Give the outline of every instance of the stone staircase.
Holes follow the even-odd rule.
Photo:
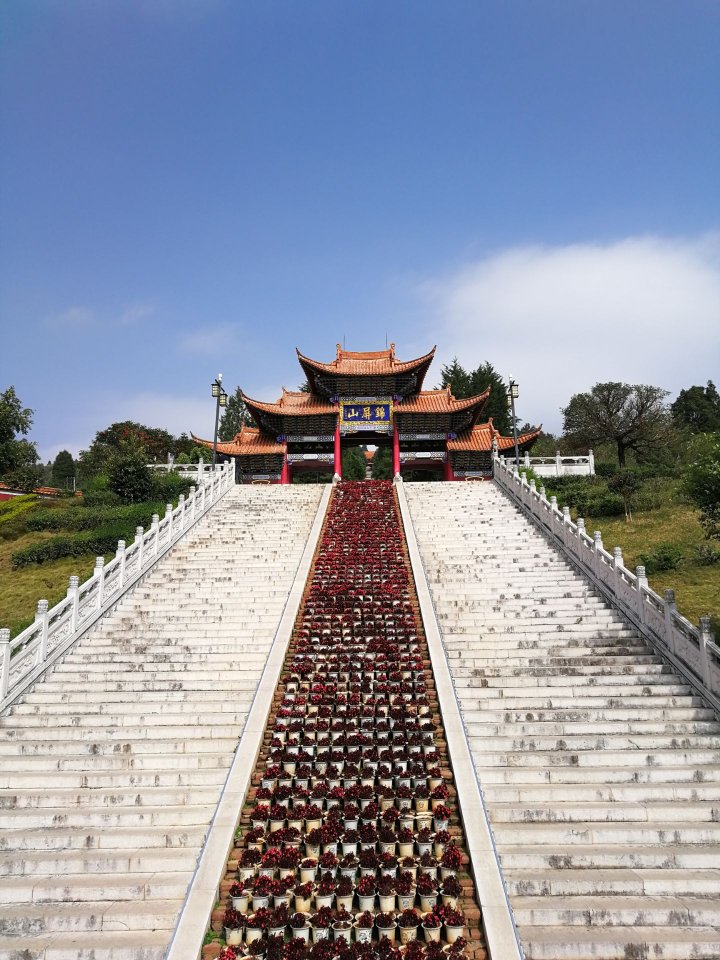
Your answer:
[[[85,637],[11,712],[0,718],[0,960],[90,960],[158,960],[164,955],[237,745],[320,500],[322,486],[261,487],[235,487],[147,576],[98,627]]]
[[[407,484],[405,489],[477,772],[485,797],[510,899],[528,960],[622,960],[720,958],[720,724],[702,701],[556,551],[494,484]]]

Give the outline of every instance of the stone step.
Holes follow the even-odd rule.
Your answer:
[[[131,739],[125,729],[112,730],[104,728],[100,737],[98,731],[90,728],[78,729],[74,736],[66,727],[49,730],[46,737],[34,738],[27,730],[12,740],[0,741],[0,757],[27,756],[64,757],[85,757],[123,754],[133,756],[148,754],[158,755],[203,754],[207,753],[207,741],[204,735],[204,729],[200,725],[194,729],[193,737],[186,737],[183,732],[187,729],[174,727],[140,728]],[[234,736],[214,739],[213,746],[216,752],[227,751],[232,754],[237,744],[242,730],[241,724]]]
[[[698,928],[637,926],[631,931],[624,927],[615,928],[590,926],[584,929],[574,926],[559,925],[555,927],[520,927],[520,935],[527,960],[626,960],[650,960],[656,958],[667,958],[671,960],[718,960],[720,956],[720,939],[717,928]]]
[[[137,931],[102,932],[102,946],[99,945],[97,933],[55,933],[50,935],[23,937],[23,953],[20,960],[163,960],[169,940],[168,932],[164,930],[158,931],[145,930]],[[17,938],[0,937],[0,960],[18,960]]]
[[[22,938],[21,943],[27,938],[56,933],[95,933],[133,930],[144,931],[172,931],[178,913],[179,905],[177,899],[164,900],[117,902],[90,901],[80,904],[56,903],[50,911],[44,904],[25,904],[21,915],[14,905],[0,906],[0,937],[13,937]]]
[[[468,737],[476,744],[485,738],[493,755],[501,751],[507,751],[510,756],[519,752],[528,753],[546,753],[550,750],[556,754],[553,764],[565,762],[560,757],[570,751],[584,752],[591,751],[628,751],[626,762],[634,762],[632,752],[676,751],[720,750],[720,737],[705,734],[680,736],[638,733],[634,735],[600,734],[594,735],[570,732],[560,736],[522,735],[511,737],[501,735],[486,737],[483,730],[477,731],[479,725],[467,724]],[[582,761],[573,757],[570,763],[582,765]],[[714,754],[720,762],[720,752]]]
[[[540,897],[597,896],[664,896],[713,898],[720,896],[720,869],[678,870],[669,868],[649,869],[619,868],[607,870],[581,870],[567,869],[551,871],[507,870],[505,876],[510,896]]]
[[[649,735],[663,735],[669,737],[681,737],[686,735],[698,737],[702,734],[720,734],[720,721],[655,722],[651,720],[615,721],[610,720],[593,722],[569,720],[565,722],[542,721],[533,723],[488,723],[480,712],[465,716],[468,735],[474,738],[509,736],[507,735],[538,737],[573,735],[635,735],[642,737]]]
[[[52,770],[53,781],[58,783],[58,778],[65,774],[74,773],[85,774],[89,777],[118,774],[122,773],[129,781],[135,777],[155,773],[175,773],[179,777],[184,773],[198,772],[211,774],[229,767],[232,757],[226,753],[170,754],[159,749],[155,754],[135,756],[130,754],[94,756],[90,759],[83,755],[62,758],[27,755],[5,758],[0,771],[0,789],[20,785],[10,777],[31,776]]]
[[[157,848],[121,850],[101,850],[93,849],[86,852],[80,849],[39,851],[25,851],[20,855],[14,851],[10,853],[0,851],[0,876],[7,877],[35,876],[40,877],[60,877],[79,873],[91,875],[105,874],[126,875],[187,872],[194,870],[199,851],[188,847]]]
[[[206,826],[209,820],[208,806],[198,805],[177,806],[168,804],[163,806],[150,806],[136,807],[122,806],[115,809],[84,807],[73,810],[62,808],[43,808],[32,810],[5,810],[0,807],[0,829],[13,831],[22,830],[55,830],[61,828],[120,828],[157,826],[180,829],[186,826]]]
[[[128,876],[111,873],[75,874],[39,878],[33,875],[22,877],[0,877],[0,903],[7,905],[15,904],[19,907],[30,904],[101,902],[123,900],[129,901],[182,900],[187,890],[188,878],[184,871],[174,872],[152,872],[145,874],[139,873]]]
[[[216,791],[214,787],[203,789],[197,786],[191,790],[176,788],[145,788],[141,791],[117,790],[58,788],[53,786],[42,792],[32,789],[8,789],[0,792],[0,810],[42,810],[49,807],[58,807],[68,812],[84,808],[116,810],[127,807],[142,810],[146,805],[153,806],[174,805],[183,807],[193,804],[209,805],[216,799]]]
[[[680,766],[681,758],[677,758],[678,767],[631,766],[615,767],[611,765],[596,769],[590,765],[580,768],[572,766],[526,769],[522,767],[481,767],[478,757],[473,756],[481,784],[512,784],[535,785],[544,783],[553,784],[594,784],[607,785],[637,783],[687,783],[720,782],[720,767],[716,765],[690,765]]]
[[[549,898],[520,896],[515,898],[513,905],[516,920],[520,925],[545,926],[556,926],[559,919],[566,926],[618,927],[638,925],[652,927],[717,927],[720,932],[720,903],[704,898],[646,895],[641,897],[567,896]]]
[[[176,827],[162,826],[157,829],[137,827],[118,827],[106,832],[90,833],[86,830],[62,826],[34,830],[16,829],[5,830],[0,841],[0,850],[4,853],[13,852],[19,855],[24,851],[113,850],[126,850],[177,847],[183,848],[188,847],[197,852],[206,831],[205,826],[185,825]]]
[[[564,803],[603,803],[609,806],[619,803],[638,803],[672,801],[711,801],[720,802],[720,776],[715,782],[699,783],[692,780],[686,783],[651,782],[647,783],[634,782],[606,784],[562,784],[550,783],[532,784],[522,783],[517,785],[497,784],[483,781],[483,791],[488,801],[493,804],[548,804],[551,809],[560,809]]]
[[[518,803],[494,801],[490,814],[491,821],[498,831],[505,830],[505,824],[563,823],[568,824],[609,823],[696,823],[711,823],[720,821],[720,805],[714,801],[705,802],[698,800],[684,803],[655,801],[638,802],[574,801],[557,802],[551,806],[541,805],[532,806],[524,799]]]

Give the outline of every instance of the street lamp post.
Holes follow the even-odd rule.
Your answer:
[[[519,391],[517,383],[511,378],[509,379],[508,402],[511,412],[514,442],[515,460],[516,469],[519,469],[519,452],[518,439],[517,422],[515,410],[515,401],[519,395]]]
[[[227,394],[222,388],[222,375],[220,372],[211,386],[211,395],[216,398],[216,410],[213,449],[212,467],[215,471],[217,456],[217,445],[220,407],[226,407],[227,403]]]

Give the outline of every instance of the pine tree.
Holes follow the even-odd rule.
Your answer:
[[[75,464],[72,456],[68,450],[61,450],[56,457],[53,463],[52,470],[52,480],[55,485],[63,488],[67,486],[72,486],[71,482],[75,476]]]
[[[221,417],[218,432],[218,440],[226,442],[231,441],[240,431],[243,424],[252,426],[253,420],[247,410],[240,387],[236,387],[235,391],[228,396],[227,404]]]

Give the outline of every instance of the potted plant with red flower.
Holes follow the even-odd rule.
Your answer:
[[[384,937],[391,942],[395,940],[396,926],[396,922],[392,912],[379,912],[375,918],[375,923],[381,942]]]
[[[226,943],[229,945],[240,945],[243,941],[244,932],[247,922],[247,918],[243,913],[231,908],[225,911],[223,922]]]
[[[373,915],[370,911],[365,911],[357,915],[354,925],[356,942],[361,943],[369,943],[372,938],[372,932],[375,921]]]
[[[323,906],[314,913],[310,919],[312,939],[316,943],[328,938],[330,930],[334,917],[332,909],[329,907]]]
[[[289,919],[289,924],[291,931],[291,935],[293,939],[299,939],[308,942],[310,934],[310,928],[307,915],[303,912],[294,912]]]
[[[401,943],[405,944],[417,938],[417,931],[420,924],[420,917],[415,909],[410,908],[402,911],[398,918],[397,923],[400,934]]]

